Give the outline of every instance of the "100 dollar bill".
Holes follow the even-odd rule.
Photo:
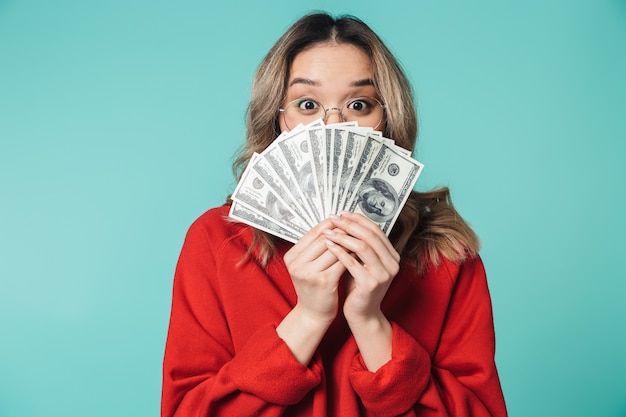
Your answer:
[[[395,147],[383,143],[367,172],[360,181],[356,188],[356,192],[351,196],[351,200],[347,205],[347,211],[363,214],[371,220],[379,225],[385,234],[389,235],[390,231],[413,188],[423,168],[423,164],[407,156]]]

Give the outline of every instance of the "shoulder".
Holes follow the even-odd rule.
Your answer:
[[[421,271],[420,275],[427,280],[435,280],[441,282],[447,282],[451,287],[455,286],[460,279],[468,279],[477,278],[482,280],[486,279],[486,275],[482,257],[478,254],[472,254],[460,259],[452,259],[440,253],[436,261],[428,260],[417,270]]]
[[[442,266],[445,270],[449,278],[454,281],[458,280],[461,276],[465,275],[476,276],[474,275],[485,276],[485,268],[481,257],[479,254],[475,254],[460,260],[452,260],[448,258],[443,258]]]
[[[229,213],[230,205],[227,204],[209,209],[192,222],[187,232],[185,240],[185,245],[194,244],[208,245],[214,247],[220,247],[226,243],[239,242],[240,246],[247,248],[252,239],[252,234],[248,226],[237,222],[229,218]]]

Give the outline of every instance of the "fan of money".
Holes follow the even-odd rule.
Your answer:
[[[383,137],[381,133],[370,128],[361,127],[351,122],[326,125],[319,120],[307,125],[302,125],[277,137],[262,153],[253,155],[231,197],[232,203],[229,214],[231,218],[294,243],[319,222],[330,215],[347,211],[361,213],[377,224],[388,236],[423,168],[423,164],[411,158],[409,151],[396,145],[392,139]]]

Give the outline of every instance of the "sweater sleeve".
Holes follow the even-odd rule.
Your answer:
[[[415,340],[396,324],[392,322],[392,358],[374,373],[368,370],[360,354],[357,355],[353,361],[350,374],[350,382],[360,398],[365,408],[377,416],[397,416],[402,415],[411,409],[426,386],[430,376],[431,367],[430,358],[426,350],[418,344]]]
[[[321,381],[321,370],[315,367],[309,368],[297,362],[286,345],[277,335],[274,323],[269,323],[253,332],[246,344],[235,352],[220,297],[220,290],[214,276],[219,252],[214,246],[219,239],[215,236],[210,236],[205,227],[201,227],[194,223],[187,234],[179,259],[174,278],[172,306],[163,364],[163,377],[161,411],[161,417],[224,416],[247,416],[251,415],[280,416],[288,405],[297,403]]]
[[[484,269],[481,261],[478,257],[468,261],[458,268],[448,265],[454,284],[438,347],[432,359],[421,345],[400,327],[393,323],[392,358],[389,362],[374,373],[368,371],[358,355],[354,362],[351,377],[352,385],[366,408],[378,416],[403,416],[505,417],[507,413],[494,359],[495,343],[491,303]]]

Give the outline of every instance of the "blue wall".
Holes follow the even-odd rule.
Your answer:
[[[623,160],[626,154],[626,4],[625,0],[441,1],[386,2],[320,1],[303,6],[294,1],[256,2],[158,1],[0,0],[0,417],[156,416],[159,408],[161,361],[168,317],[173,270],[187,226],[206,209],[221,203],[234,186],[230,168],[233,154],[244,138],[243,120],[253,73],[263,54],[297,17],[313,8],[357,15],[370,24],[397,54],[416,88],[421,126],[417,157],[427,166],[416,188],[450,185],[456,205],[481,236],[492,292],[498,340],[497,360],[511,416],[626,416],[626,275],[623,269],[626,233]]]

